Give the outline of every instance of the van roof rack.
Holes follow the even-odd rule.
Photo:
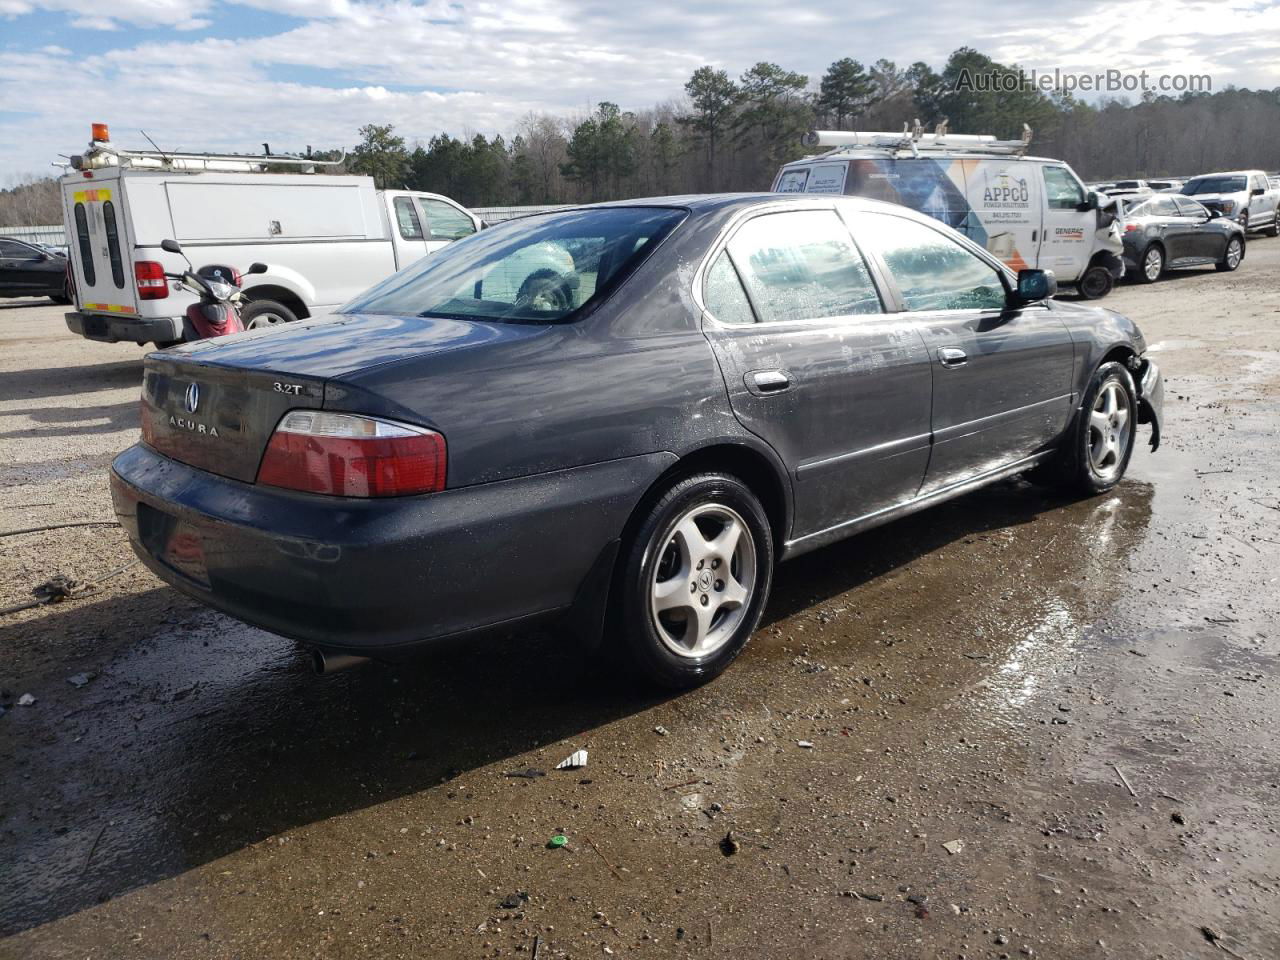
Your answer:
[[[340,166],[345,160],[345,149],[337,160],[325,161],[310,157],[310,146],[306,156],[272,154],[268,144],[263,143],[263,154],[229,154],[174,152],[163,151],[157,146],[152,150],[128,150],[117,148],[110,141],[106,124],[93,124],[90,144],[84,154],[68,157],[68,165],[75,170],[99,169],[114,166],[138,169],[203,172],[211,171],[265,173],[269,166],[298,166],[303,173],[314,173],[317,168],[330,168]]]
[[[944,120],[937,125],[932,133],[925,133],[919,120],[912,124],[905,124],[901,132],[831,131],[812,130],[802,136],[801,141],[806,147],[823,146],[834,148],[820,156],[827,157],[859,151],[880,151],[889,155],[908,153],[913,156],[931,153],[962,153],[998,156],[1024,156],[1032,138],[1032,129],[1024,122],[1022,137],[1016,140],[1000,140],[991,135],[952,134],[947,131],[948,120]]]

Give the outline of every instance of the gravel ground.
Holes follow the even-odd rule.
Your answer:
[[[1277,433],[1280,417],[1280,241],[1257,239],[1237,274],[1187,270],[1149,287],[1122,287],[1107,304],[1138,319],[1166,375],[1166,438],[1158,454],[1139,448],[1125,483],[1103,498],[1063,502],[1021,482],[1002,484],[784,565],[764,625],[729,675],[674,699],[646,696],[579,666],[554,632],[440,652],[415,664],[312,677],[294,645],[196,606],[135,565],[74,600],[0,617],[0,958],[591,957],[1148,958],[1280,957],[1280,748]],[[58,307],[0,301],[0,530],[111,519],[105,472],[112,455],[135,440],[141,347],[83,342],[66,333]],[[0,608],[24,602],[32,587],[59,573],[91,581],[132,558],[119,529],[106,524],[0,537]],[[590,751],[584,770],[550,769],[576,748]]]

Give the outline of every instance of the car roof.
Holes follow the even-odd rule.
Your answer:
[[[891,210],[896,213],[908,213],[926,220],[930,219],[898,204],[844,194],[752,192],[754,193],[739,193],[694,194],[639,198],[607,202],[566,209],[593,209],[627,207],[662,207],[681,208],[699,214],[717,211],[744,209],[754,206],[785,204],[812,205],[817,202],[840,200],[844,205],[874,211]],[[559,210],[550,212],[566,212]]]

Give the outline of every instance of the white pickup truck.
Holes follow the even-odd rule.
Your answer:
[[[1280,235],[1280,190],[1272,186],[1263,170],[1244,170],[1200,175],[1187,181],[1181,189],[1181,193],[1191,197],[1204,206],[1240,223],[1247,232],[1258,231],[1272,237]]]
[[[76,309],[65,316],[70,331],[96,341],[167,345],[181,340],[185,310],[193,297],[163,279],[185,265],[181,257],[161,250],[162,240],[177,239],[196,265],[222,264],[243,273],[244,326],[255,328],[329,312],[387,276],[452,241],[477,232],[480,218],[446,197],[428,193],[376,189],[371,178],[361,176],[258,172],[247,162],[242,170],[218,170],[216,162],[172,155],[131,153],[112,149],[105,139],[94,141],[90,149],[61,180],[65,222],[68,226]],[[248,276],[247,267],[256,260],[268,264],[267,272]]]

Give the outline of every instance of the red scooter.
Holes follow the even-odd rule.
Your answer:
[[[180,287],[196,294],[200,299],[187,307],[183,327],[184,342],[242,332],[244,328],[241,318],[241,273],[228,265],[212,264],[195,269],[176,240],[166,239],[161,242],[161,248],[167,252],[182,255],[187,261],[189,269],[179,274],[164,273],[165,279],[177,281]],[[264,263],[254,262],[248,269],[249,274],[266,273],[267,267]]]

